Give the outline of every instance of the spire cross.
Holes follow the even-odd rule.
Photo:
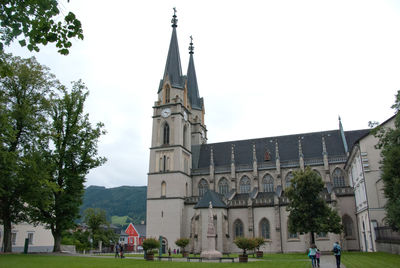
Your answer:
[[[193,39],[192,35],[191,34],[190,39],[189,54],[194,54],[193,50],[194,52]]]
[[[172,20],[171,19],[172,27],[177,27],[178,18],[177,20],[176,16],[177,18],[176,13],[177,11],[175,7],[172,9],[174,10],[174,14]]]

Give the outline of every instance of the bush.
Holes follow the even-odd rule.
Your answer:
[[[264,238],[260,237],[255,237],[257,238],[253,238],[255,245],[255,249],[256,247],[257,251],[259,251],[261,246],[264,244],[265,244],[266,240],[265,242]]]

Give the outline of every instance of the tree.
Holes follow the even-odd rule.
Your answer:
[[[24,59],[0,52],[1,61],[0,72],[7,68],[7,75],[0,75],[0,222],[4,225],[3,252],[11,252],[11,223],[18,223],[22,221],[28,221],[25,204],[30,198],[35,196],[42,181],[46,178],[40,155],[43,140],[48,129],[47,114],[49,107],[48,97],[59,84],[48,68],[39,64],[35,58]]]
[[[65,55],[69,54],[69,49],[72,45],[70,40],[73,38],[83,39],[83,33],[81,23],[71,11],[64,18],[63,22],[56,20],[60,16],[59,1],[55,0],[32,0],[28,1],[14,0],[5,0],[0,2],[0,52],[7,46],[17,38],[22,47],[26,46],[31,51],[39,51],[39,45],[46,45],[49,43],[55,43],[59,53]]]
[[[185,248],[189,243],[189,239],[187,238],[180,238],[176,240],[175,243],[175,244],[181,248],[182,255],[184,256],[185,252]]]
[[[256,242],[254,239],[250,238],[240,237],[236,237],[238,238],[235,238],[234,242],[238,248],[242,249],[243,251],[243,256],[246,256],[247,254],[247,250],[253,250],[256,246]]]
[[[88,225],[90,232],[90,236],[93,240],[93,245],[98,245],[98,242],[101,241],[103,242],[105,246],[109,246],[111,240],[114,245],[117,241],[117,238],[115,232],[109,228],[110,225],[106,218],[106,214],[105,210],[96,208],[89,208],[84,211],[84,222]]]
[[[341,233],[343,228],[340,222],[341,220],[337,212],[328,206],[324,199],[320,194],[324,188],[324,184],[321,177],[316,172],[312,171],[310,167],[305,167],[307,169],[294,172],[294,176],[291,181],[291,185],[285,193],[289,200],[289,203],[286,209],[290,212],[288,219],[289,231],[293,233],[299,232],[301,234],[310,232],[311,236],[311,243],[315,243],[314,233],[325,232]]]
[[[82,203],[84,188],[85,177],[90,170],[103,164],[107,159],[97,156],[97,144],[101,135],[105,134],[102,123],[98,123],[94,129],[89,121],[88,114],[84,114],[83,107],[88,94],[86,87],[81,81],[73,83],[72,91],[69,94],[66,89],[62,88],[63,96],[52,100],[50,113],[51,121],[51,130],[49,134],[48,146],[43,154],[43,159],[47,165],[46,169],[48,173],[46,187],[43,187],[40,198],[30,203],[32,210],[31,216],[33,220],[47,224],[51,230],[54,238],[54,252],[60,252],[61,235],[63,231],[74,227],[74,221],[79,215],[79,208]]]
[[[152,254],[153,254],[153,250],[159,248],[160,244],[158,240],[154,238],[148,238],[143,241],[143,248],[146,252],[147,255]]]
[[[400,169],[400,116],[399,112],[400,108],[400,89],[397,93],[395,102],[392,108],[395,109],[396,113],[394,121],[394,128],[386,128],[382,125],[375,128],[372,132],[379,140],[376,148],[381,149],[382,163],[381,170],[382,168],[382,179],[384,183],[384,193],[387,200],[385,207],[386,213],[386,223],[395,230],[399,230],[400,228]]]

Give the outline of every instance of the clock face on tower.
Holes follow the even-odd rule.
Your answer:
[[[171,109],[170,108],[166,108],[161,111],[161,116],[165,118],[167,118],[171,113]]]

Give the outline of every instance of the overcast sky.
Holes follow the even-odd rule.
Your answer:
[[[86,107],[92,122],[103,121],[108,132],[99,143],[99,154],[108,158],[106,164],[90,172],[86,184],[113,187],[124,185],[142,186],[147,184],[147,178],[152,121],[152,107],[157,98],[157,89],[163,74],[172,30],[171,25],[172,8],[177,7],[178,25],[177,31],[183,72],[187,72],[189,36],[193,35],[195,50],[194,57],[200,94],[205,100],[208,143],[338,129],[338,115],[340,115],[345,130],[368,128],[368,121],[383,121],[394,114],[390,107],[394,101],[394,96],[400,88],[400,1],[320,1],[231,1],[171,1],[167,0],[153,1],[104,0],[90,1],[71,0],[69,4],[60,0],[63,13],[73,11],[82,22],[85,40],[75,40],[68,56],[59,55],[52,45],[44,46],[39,53],[29,53],[16,44],[5,50],[24,57],[34,55],[40,63],[46,65],[65,85],[82,78],[91,92]]]

